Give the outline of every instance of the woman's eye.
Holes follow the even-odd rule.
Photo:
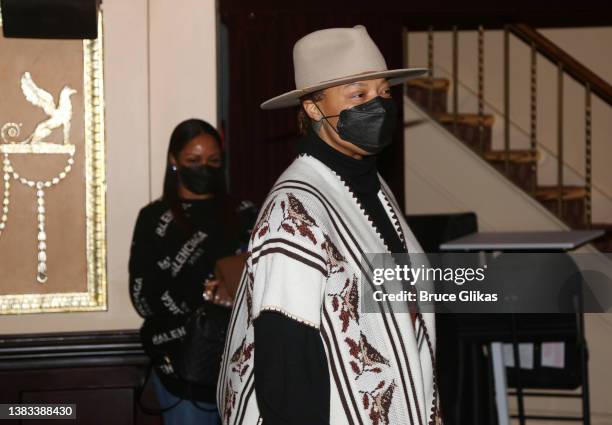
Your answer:
[[[364,96],[364,94],[359,92],[357,93],[355,93],[350,96],[353,98],[360,98]]]

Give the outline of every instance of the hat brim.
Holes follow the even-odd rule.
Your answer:
[[[331,87],[358,81],[381,78],[386,78],[391,86],[399,84],[411,79],[424,75],[429,70],[425,68],[410,68],[406,69],[399,69],[364,73],[327,81],[310,87],[293,90],[265,101],[260,105],[261,109],[267,110],[284,108],[299,105],[301,97],[308,94]]]

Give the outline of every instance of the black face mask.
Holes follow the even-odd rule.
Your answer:
[[[178,169],[178,173],[180,180],[189,191],[199,195],[212,193],[215,194],[222,192],[225,188],[224,182],[224,172],[223,167],[214,167],[206,165],[199,165],[195,166],[180,166]]]
[[[328,122],[328,123],[341,138],[371,153],[376,154],[392,143],[393,133],[396,125],[397,111],[395,103],[392,99],[378,96],[369,101],[351,108],[342,110],[339,115],[329,116],[323,116],[327,122],[327,118],[338,116],[337,130]]]

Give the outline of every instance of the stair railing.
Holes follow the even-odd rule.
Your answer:
[[[558,203],[558,211],[561,211],[563,200],[563,90],[563,75],[569,75],[585,89],[585,188],[586,192],[585,203],[585,221],[589,226],[592,222],[592,116],[591,99],[593,94],[612,107],[612,86],[536,30],[525,24],[508,25],[507,30],[524,42],[532,46],[532,72],[531,89],[534,94],[537,89],[535,78],[536,68],[534,56],[539,53],[558,67],[558,166],[557,184],[559,192]],[[532,113],[532,132],[535,132],[535,113]]]
[[[530,124],[529,135],[531,152],[535,152],[537,148],[537,57],[539,53],[557,67],[557,205],[556,212],[559,217],[563,217],[564,199],[564,148],[563,129],[564,76],[568,75],[584,87],[585,93],[585,214],[584,221],[588,228],[592,223],[592,100],[593,94],[612,107],[612,86],[536,30],[525,24],[510,24],[503,27],[504,104],[503,108],[504,122],[504,169],[507,175],[510,169],[510,130],[511,126],[510,113],[510,35],[513,35],[529,46],[531,50],[530,75]],[[485,102],[484,83],[484,27],[479,25],[477,42],[478,48],[478,125],[480,153],[484,156],[484,106]],[[453,100],[452,108],[453,124],[453,133],[457,133],[458,117],[458,91],[459,81],[458,68],[459,47],[457,26],[452,26],[452,66]],[[429,76],[433,78],[434,56],[434,27],[430,26],[427,31],[427,59],[429,70]],[[428,103],[431,111],[433,104],[433,84],[431,84]],[[534,178],[531,191],[535,195],[537,183]]]

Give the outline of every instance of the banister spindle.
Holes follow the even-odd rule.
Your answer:
[[[535,158],[539,158],[536,152],[537,148],[537,49],[535,43],[531,42],[531,58],[530,81],[530,150],[535,154]],[[532,180],[532,186],[531,188],[532,194],[535,194],[537,185],[537,162],[532,162],[532,171],[535,177]]]
[[[558,217],[563,217],[563,190],[564,192],[563,177],[564,154],[563,147],[563,114],[564,110],[563,107],[564,97],[563,88],[564,90],[563,80],[564,72],[563,63],[559,62],[558,65],[558,95],[557,99],[558,103],[558,109],[557,110],[558,114],[557,121],[558,119],[557,140],[557,159],[558,157],[557,165],[558,169],[557,178],[558,191],[557,206]]]
[[[590,229],[592,222],[592,154],[591,150],[592,146],[592,131],[591,122],[592,118],[591,99],[591,88],[590,83],[587,82],[585,86],[585,184],[586,188],[585,211],[585,223]]]
[[[478,123],[479,143],[479,147],[481,155],[484,155],[485,148],[484,147],[484,29],[481,24],[478,28]]]
[[[430,113],[433,111],[433,83],[434,61],[434,29],[432,25],[428,29],[428,75],[431,80],[429,82],[428,105],[428,109]]]
[[[504,167],[506,175],[509,175],[510,157],[510,54],[509,29],[507,25],[504,28],[504,119],[504,148],[505,152],[504,163]]]
[[[458,116],[458,87],[459,83],[458,76],[458,62],[459,64],[458,55],[459,48],[458,43],[458,30],[457,26],[453,26],[453,32],[452,36],[453,44],[452,49],[453,71],[453,132],[456,136],[457,132]]]

